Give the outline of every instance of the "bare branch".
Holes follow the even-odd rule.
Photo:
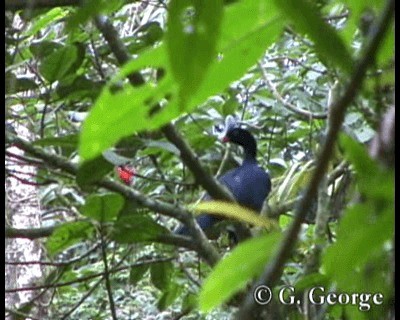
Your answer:
[[[136,202],[153,211],[179,220],[194,229],[196,234],[196,250],[202,258],[206,260],[210,265],[214,265],[219,260],[219,256],[215,248],[208,240],[204,234],[195,222],[190,212],[179,206],[156,200],[151,199],[140,192],[132,188],[107,178],[104,178],[94,184],[96,185],[118,193],[122,195],[127,199]],[[54,154],[47,153],[42,149],[33,145],[29,142],[15,136],[7,135],[6,138],[7,142],[10,143],[31,155],[46,162],[49,166],[60,169],[72,175],[76,176],[78,171],[78,167],[62,157]]]
[[[308,120],[317,119],[326,119],[327,117],[327,113],[313,113],[309,111],[297,107],[290,103],[285,100],[277,90],[275,86],[269,78],[264,68],[259,63],[259,67],[262,73],[264,81],[266,82],[268,86],[271,90],[275,98],[279,100],[285,108],[291,111],[300,116],[304,119]]]
[[[5,230],[5,237],[8,238],[22,238],[26,239],[33,240],[40,238],[49,237],[54,231],[56,227],[48,227],[29,229],[23,229],[8,227],[6,225]]]

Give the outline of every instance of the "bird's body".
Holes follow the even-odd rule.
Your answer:
[[[227,129],[223,141],[225,142],[229,141],[242,146],[245,154],[243,162],[240,166],[227,172],[218,179],[220,183],[226,186],[232,193],[234,197],[239,204],[257,212],[261,211],[263,204],[271,189],[271,183],[269,175],[265,170],[258,165],[256,158],[257,145],[256,141],[249,131],[230,125]],[[204,214],[195,219],[204,232],[222,219],[214,215]],[[182,235],[189,235],[189,231],[186,226],[182,226],[174,233]],[[210,200],[211,196],[207,195],[204,200]]]
[[[262,208],[263,203],[271,188],[270,179],[268,173],[259,166],[256,161],[244,160],[243,164],[237,168],[229,171],[222,176],[219,181],[226,186],[232,193],[234,197],[240,205],[247,207],[255,211],[260,212]]]

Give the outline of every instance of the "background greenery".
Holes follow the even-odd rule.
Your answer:
[[[14,145],[26,152],[22,159],[6,151],[7,164],[35,163],[38,175],[26,178],[6,164],[6,177],[37,185],[40,195],[42,229],[17,229],[7,226],[6,233],[8,237],[26,237],[45,244],[44,269],[47,276],[40,281],[37,292],[51,292],[51,299],[45,313],[55,319],[220,319],[237,317],[262,318],[264,312],[245,299],[252,296],[251,281],[257,279],[277,290],[285,285],[294,285],[302,307],[273,304],[268,317],[297,319],[363,319],[390,318],[393,312],[394,158],[394,135],[389,122],[382,126],[381,121],[394,104],[394,1],[255,1],[130,1],[114,0],[62,1],[39,1],[33,8],[23,1],[6,1],[5,29],[6,129],[6,146]],[[200,198],[205,189],[213,195],[212,184],[199,178],[204,174],[215,176],[240,163],[240,149],[220,144],[214,131],[228,115],[235,115],[257,138],[259,164],[270,171],[273,187],[263,214],[278,222],[279,231],[255,230],[255,238],[235,248],[231,247],[225,234],[209,243],[199,231],[194,241],[169,234],[180,222],[190,222],[187,209]],[[309,306],[302,298],[303,293],[316,284],[337,292],[383,293],[384,304],[362,313],[357,306]],[[116,176],[114,166],[127,160],[135,167],[137,174],[131,187],[124,186]],[[11,311],[34,316],[36,305],[34,300],[23,306],[7,306]],[[32,138],[29,143],[12,130],[20,126],[28,128]],[[371,152],[374,136],[379,149],[378,153]],[[76,119],[88,112],[84,123]],[[268,268],[277,271],[268,276]]]

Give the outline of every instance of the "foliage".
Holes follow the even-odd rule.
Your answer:
[[[66,6],[6,11],[6,128],[29,128],[35,150],[17,143],[26,153],[22,159],[6,151],[8,163],[37,166],[37,176],[27,178],[6,166],[6,176],[37,185],[43,210],[40,214],[43,225],[56,226],[51,236],[43,240],[51,263],[46,269],[48,278],[40,280],[53,295],[48,312],[48,318],[109,319],[113,309],[120,319],[145,318],[159,314],[159,318],[212,319],[231,318],[236,310],[235,298],[251,293],[248,284],[261,275],[272,260],[290,227],[298,199],[302,197],[313,173],[329,123],[327,119],[331,104],[347,89],[345,85],[356,69],[386,3],[382,1],[229,1],[163,0],[145,2],[110,0],[106,1],[87,1],[80,7]],[[361,312],[355,305],[311,307],[280,306],[281,318],[298,318],[307,311],[322,312],[325,318],[389,318],[393,302],[394,171],[368,155],[368,144],[379,130],[380,119],[394,102],[394,22],[388,21],[389,27],[374,57],[369,57],[370,67],[361,90],[354,98],[345,115],[340,143],[332,145],[333,155],[329,162],[326,186],[322,183],[302,230],[295,250],[284,264],[274,292],[286,285],[294,286],[299,297],[313,286],[322,285],[328,291],[384,294],[384,304],[371,306],[371,312]],[[246,124],[257,138],[259,164],[270,171],[272,187],[264,217],[256,217],[257,236],[231,249],[225,233],[211,243],[223,257],[213,269],[189,250],[169,232],[177,226],[175,208],[192,208],[203,192],[183,161],[179,147],[163,135],[162,127],[171,122],[194,151],[199,162],[214,176],[240,163],[240,150],[225,148],[212,132],[229,114]],[[132,186],[123,186],[113,169],[128,158],[137,173]],[[225,204],[217,208],[224,216],[240,216],[241,209]],[[277,226],[279,220],[280,233],[264,230],[260,226]],[[204,211],[214,209],[217,204],[208,203],[197,206]],[[9,144],[17,141],[11,130],[6,133]],[[249,212],[244,211],[244,221],[255,221]],[[103,13],[115,29],[107,29]],[[322,193],[329,195],[326,203],[321,203]],[[128,52],[128,59],[124,58],[124,47]],[[328,224],[318,225],[323,218]]]

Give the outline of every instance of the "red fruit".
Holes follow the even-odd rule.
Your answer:
[[[117,172],[120,179],[127,185],[131,185],[133,182],[136,171],[135,171],[134,167],[133,167],[129,165],[123,165],[125,166],[121,166],[117,167]]]

